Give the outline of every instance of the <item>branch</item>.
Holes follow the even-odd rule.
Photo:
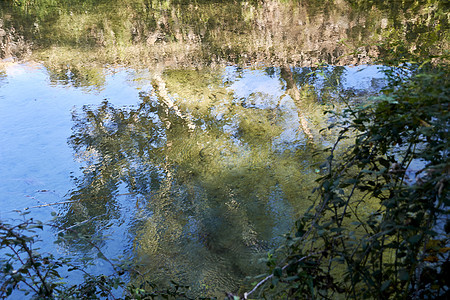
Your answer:
[[[1,224],[0,227],[2,230],[6,230],[12,236],[20,242],[19,244],[28,256],[29,261],[31,266],[36,274],[38,276],[43,288],[45,289],[46,295],[52,295],[52,290],[48,286],[39,269],[39,267],[36,263],[32,249],[28,247],[27,243],[24,239],[20,234],[13,231],[13,229],[9,229]],[[19,254],[12,245],[7,246],[13,251],[22,265],[20,269],[27,263],[24,263]],[[25,280],[21,281],[26,284],[31,288],[37,293],[39,293],[35,289],[28,284]],[[26,222],[17,226],[20,226],[24,224],[29,225],[31,222]],[[26,269],[27,273],[31,276],[30,270]]]
[[[34,206],[24,208],[24,210],[28,210],[32,208],[38,208],[51,206],[55,205],[59,205],[64,204],[78,202],[76,201],[62,201],[64,202],[59,202],[47,204],[45,204]]]
[[[248,299],[248,296],[258,289],[260,286],[273,277],[273,274],[270,274],[270,275],[264,278],[264,279],[257,283],[255,287],[249,292],[245,292],[244,295],[244,299]],[[294,262],[297,263],[298,263],[302,261],[315,255],[323,253],[325,251],[322,251],[318,252],[312,253],[306,256],[304,256],[296,261]],[[282,271],[283,271],[288,267],[292,265],[293,263],[289,264],[288,264],[282,267]]]

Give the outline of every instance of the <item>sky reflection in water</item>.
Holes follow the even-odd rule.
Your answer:
[[[103,244],[104,253],[113,257],[134,251],[143,270],[151,270],[153,277],[162,278],[168,274],[173,278],[191,284],[198,290],[226,291],[236,288],[239,279],[256,272],[257,266],[246,266],[247,262],[256,259],[277,242],[282,234],[289,230],[295,216],[307,206],[306,196],[315,175],[313,161],[309,161],[311,150],[299,125],[299,107],[291,97],[279,69],[242,69],[229,66],[216,73],[206,87],[212,95],[209,100],[196,99],[180,88],[186,88],[182,73],[172,77],[170,72],[160,75],[167,83],[168,96],[182,113],[187,112],[196,127],[192,131],[182,124],[186,121],[173,113],[174,108],[163,107],[161,84],[155,85],[152,71],[121,68],[104,70],[104,84],[100,86],[75,86],[69,81],[53,80],[45,67],[39,64],[5,64],[5,76],[0,77],[0,197],[2,219],[16,217],[14,210],[67,200],[80,200],[82,209],[70,204],[60,211],[61,205],[30,209],[34,218],[48,221],[53,210],[60,214],[60,225],[69,226],[90,218],[99,218],[85,230],[105,236],[112,233],[113,239]],[[119,121],[106,114],[103,125],[112,132],[126,121],[130,135],[156,132],[156,136],[148,136],[149,152],[142,156],[132,156],[145,144],[137,138],[117,137],[118,150],[114,150],[89,158],[85,154],[92,150],[85,140],[77,141],[76,135],[90,130],[91,123],[81,124],[89,114],[98,115],[104,103]],[[340,89],[364,94],[379,88],[382,77],[376,66],[363,67],[341,67]],[[320,103],[320,97],[304,106],[305,112],[319,115],[330,103]],[[90,178],[102,174],[104,166],[122,170],[105,182]],[[317,95],[324,91],[324,78],[315,80]],[[315,121],[318,116],[308,115],[312,127],[323,125],[327,121]],[[109,154],[129,162],[108,162]],[[135,117],[119,117],[125,112],[139,112]],[[103,141],[104,137],[89,133],[94,140]],[[145,125],[143,118],[154,118],[150,125]],[[294,75],[301,73],[302,69],[291,69]],[[43,237],[50,240],[53,234],[46,232]],[[85,252],[90,250],[79,245],[77,250]],[[105,265],[97,264],[98,271],[104,271]],[[296,203],[299,197],[305,197],[305,203]],[[95,208],[99,203],[110,208]],[[191,83],[193,89],[203,83]],[[57,250],[62,253],[67,250],[60,246]],[[150,108],[141,108],[148,101]],[[52,245],[45,250],[54,251]],[[248,118],[253,123],[244,124]]]

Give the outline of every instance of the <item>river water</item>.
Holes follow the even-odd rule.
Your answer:
[[[245,278],[262,272],[267,251],[280,245],[297,218],[312,202],[310,195],[323,158],[314,153],[332,144],[333,131],[319,131],[335,120],[323,111],[333,109],[338,111],[349,102],[358,103],[377,93],[384,83],[381,67],[371,63],[378,52],[372,45],[356,47],[367,38],[375,42],[388,26],[397,22],[384,7],[372,7],[370,13],[341,1],[333,8],[280,1],[185,4],[181,1],[115,1],[113,6],[100,1],[64,3],[45,1],[14,6],[2,4],[0,14],[2,60],[0,64],[0,216],[3,220],[18,219],[20,212],[29,211],[32,218],[52,223],[55,227],[43,232],[43,250],[63,255],[97,257],[92,240],[109,259],[127,257],[146,279],[162,284],[172,280],[191,286],[193,293],[220,297],[226,292],[237,291]],[[69,229],[90,237],[89,243],[82,239],[69,239],[53,245],[57,235]],[[101,258],[89,270],[94,273],[111,272],[111,267]],[[346,56],[346,48],[359,48],[359,54]]]

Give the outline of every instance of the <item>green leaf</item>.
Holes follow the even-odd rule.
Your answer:
[[[98,252],[97,257],[104,260],[108,260],[107,259],[102,252]]]
[[[282,269],[278,267],[279,268],[275,268],[273,272],[273,275],[276,277],[280,278],[282,275]]]
[[[409,278],[409,273],[406,271],[408,270],[402,269],[399,272],[399,279],[403,281],[405,281],[409,280],[410,276]]]
[[[414,244],[418,243],[421,240],[422,236],[423,235],[418,234],[420,235],[415,235],[411,237],[408,239],[409,243]]]
[[[279,281],[279,278],[274,276],[273,278],[272,276],[271,282],[273,286],[277,285]]]
[[[294,276],[290,276],[285,279],[287,281],[294,281],[299,279],[300,278],[296,275]]]
[[[391,282],[392,281],[388,280],[384,282],[383,283],[381,286],[380,291],[382,292],[388,288]]]
[[[344,180],[344,184],[354,184],[358,182],[358,180],[354,178],[350,178],[352,179],[347,179],[345,182]]]

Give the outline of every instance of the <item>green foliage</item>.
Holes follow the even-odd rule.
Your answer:
[[[335,299],[339,294],[346,298],[365,299],[404,299],[412,297],[417,299],[446,298],[450,294],[448,277],[449,257],[448,222],[446,218],[449,211],[448,182],[450,175],[448,155],[449,105],[450,86],[448,66],[444,65],[439,66],[410,64],[401,68],[386,69],[390,83],[380,96],[361,107],[350,107],[340,116],[341,122],[333,125],[340,127],[340,133],[325,164],[327,171],[318,181],[318,202],[297,221],[295,234],[287,236],[287,242],[278,257],[285,258],[276,265],[271,263],[272,274],[266,277],[260,296],[271,297],[291,297]],[[346,140],[351,141],[350,146],[341,146]]]
[[[348,1],[366,14],[373,7],[391,11],[383,29],[377,29],[385,39],[378,49],[384,58],[383,64],[398,66],[384,70],[390,83],[382,95],[364,107],[351,107],[344,112],[335,128],[340,128],[340,134],[321,170],[327,170],[319,180],[317,203],[298,220],[295,230],[279,253],[267,257],[271,273],[245,297],[261,288],[260,297],[301,298],[414,298],[444,298],[449,296],[448,234],[450,225],[444,223],[448,214],[448,165],[449,75],[447,64],[437,68],[431,64],[448,46],[448,16],[444,2],[396,1],[393,6],[387,1]],[[74,86],[102,85],[104,79],[98,69],[83,65],[88,57],[105,62],[130,62],[130,57],[138,57],[139,65],[156,57],[152,51],[162,48],[162,58],[176,43],[184,61],[195,61],[185,50],[194,45],[200,49],[199,57],[217,61],[238,62],[244,57],[250,62],[276,61],[285,64],[298,61],[290,57],[301,50],[292,45],[301,45],[302,37],[289,21],[278,26],[268,13],[272,10],[252,4],[232,6],[201,5],[172,10],[169,1],[118,1],[116,6],[104,1],[85,1],[75,10],[66,1],[7,0],[23,13],[23,35],[50,54],[47,46],[62,45],[70,49],[68,56],[61,55],[64,66],[81,58],[81,67],[68,69],[60,68],[53,72],[52,79],[73,82]],[[0,297],[8,297],[16,290],[42,298],[79,299],[113,298],[112,289],[122,290],[125,299],[142,299],[187,297],[187,288],[174,283],[171,287],[162,290],[150,283],[137,286],[127,284],[120,273],[110,276],[85,274],[82,267],[68,259],[40,253],[36,247],[38,231],[44,224],[26,220],[18,225],[0,224],[1,252],[4,257],[1,261]],[[86,132],[81,131],[72,138],[74,146],[83,137],[87,145],[96,146],[105,157],[105,165],[118,166],[112,173],[107,168],[100,169],[102,178],[117,180],[122,174],[118,171],[124,162],[116,143],[118,137],[126,144],[148,145],[148,135],[117,134],[113,132],[97,132],[103,139],[95,140]],[[263,129],[274,129],[270,122],[263,123],[255,130],[258,115],[253,115],[240,122],[241,132],[250,141],[258,140]],[[330,75],[324,67],[318,74],[327,78],[321,100],[332,96],[342,69],[334,68]],[[84,282],[69,287],[60,276],[61,270],[66,268],[84,273]],[[295,5],[288,9],[277,8],[282,20],[297,21],[302,14]],[[202,163],[188,162],[199,167],[217,160],[199,143],[191,143],[200,147],[197,152]],[[350,30],[351,48],[372,31],[356,26]],[[93,124],[103,116],[121,116],[106,105],[96,114],[88,115]],[[307,4],[306,11],[321,11],[327,1],[319,1],[318,7]],[[106,12],[88,15],[98,4],[105,4]],[[125,126],[132,115],[117,119],[117,124]],[[276,47],[265,44],[266,36],[273,37]],[[313,91],[303,88],[301,96],[307,98]],[[87,183],[95,182],[100,176],[86,178]],[[64,238],[78,241],[79,233]],[[105,203],[93,197],[98,207]],[[377,27],[368,21],[363,27]],[[212,180],[222,182],[215,173]],[[149,107],[151,114],[159,108]],[[284,77],[295,76],[285,71]],[[120,46],[128,46],[122,54]],[[146,147],[139,147],[138,151],[147,151]],[[142,119],[151,124],[151,117]],[[97,247],[100,258],[106,259]],[[405,13],[404,20],[396,16]],[[140,42],[143,47],[134,49]],[[175,143],[177,134],[172,131]],[[55,53],[62,53],[61,46]]]
[[[45,226],[53,226],[50,224],[46,224],[30,219],[15,225],[0,222],[0,250],[3,257],[0,261],[0,298],[4,299],[10,296],[17,296],[21,293],[34,299],[168,299],[193,299],[188,296],[189,288],[172,281],[168,287],[162,289],[148,281],[138,286],[126,282],[125,271],[119,268],[120,264],[109,261],[97,247],[98,257],[103,259],[113,266],[115,273],[111,275],[95,275],[88,273],[85,269],[90,264],[76,262],[75,258],[68,257],[64,258],[56,258],[51,254],[40,253],[40,249],[34,246],[39,243],[37,230],[43,230]],[[80,272],[84,275],[81,284],[72,285],[67,282],[70,278],[64,278],[60,275],[69,272]]]
[[[0,297],[4,298],[10,295],[15,288],[27,294],[32,292],[38,297],[42,299],[52,298],[53,292],[61,285],[60,277],[58,270],[65,263],[65,259],[55,260],[52,254],[44,255],[33,248],[36,236],[36,230],[40,230],[44,227],[42,223],[29,220],[14,226],[3,223],[0,223],[0,236],[1,240],[0,249],[7,249],[9,250],[0,261],[2,277],[0,291]]]
[[[449,224],[447,220],[449,200],[448,194],[449,166],[448,157],[449,101],[450,87],[448,66],[443,63],[438,67],[428,64],[405,64],[400,67],[384,69],[389,82],[381,95],[360,107],[350,103],[339,117],[340,122],[332,125],[340,130],[336,143],[328,151],[328,158],[321,168],[322,174],[316,189],[318,200],[297,222],[295,232],[287,237],[285,246],[277,253],[269,254],[267,264],[272,272],[255,286],[245,297],[260,291],[259,297],[274,298],[344,298],[405,299],[411,297],[421,299],[444,299],[449,296]],[[44,224],[29,220],[16,225],[0,223],[0,249],[4,257],[1,261],[0,297],[9,297],[16,289],[39,298],[87,299],[116,298],[113,290],[128,299],[188,298],[188,288],[174,283],[169,288],[161,289],[149,282],[138,286],[126,283],[122,271],[113,264],[116,274],[110,276],[89,274],[78,264],[67,258],[56,258],[52,255],[39,253],[36,231],[42,229]],[[59,273],[68,266],[68,272],[77,271],[84,273],[84,281],[80,284],[68,286]],[[97,247],[99,257],[108,261]]]

